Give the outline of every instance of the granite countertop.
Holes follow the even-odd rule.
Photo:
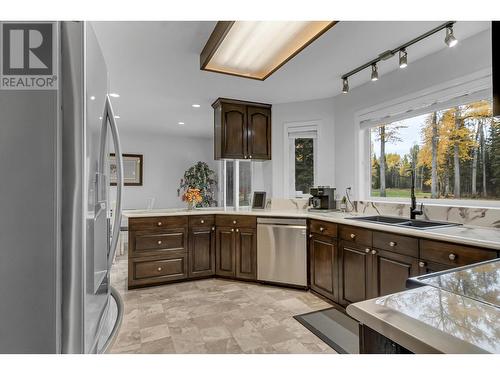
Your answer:
[[[494,260],[422,277],[422,281],[429,284],[425,286],[353,304],[347,307],[348,314],[359,321],[415,353],[500,353],[500,260]]]
[[[484,227],[462,226],[439,228],[423,230],[413,229],[360,221],[356,221],[348,219],[357,216],[368,216],[366,215],[336,212],[316,212],[304,210],[280,210],[266,209],[262,210],[242,209],[237,210],[220,208],[204,208],[195,210],[179,209],[125,210],[122,216],[127,218],[142,217],[172,216],[187,215],[219,214],[238,215],[250,215],[264,217],[285,217],[306,218],[322,220],[341,224],[357,226],[368,229],[384,231],[405,235],[457,243],[467,245],[489,248],[497,250],[500,249],[500,229]]]

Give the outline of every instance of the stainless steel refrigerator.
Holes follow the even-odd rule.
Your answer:
[[[119,138],[108,92],[108,73],[101,49],[91,24],[84,22],[0,22],[0,45],[2,53],[0,69],[0,353],[97,353],[104,350],[120,314],[118,304],[111,294],[110,271],[120,229],[122,180],[123,170]],[[108,157],[112,147],[117,156],[113,178],[117,178],[117,198],[113,208],[109,201],[110,169]]]

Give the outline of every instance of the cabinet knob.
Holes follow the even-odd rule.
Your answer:
[[[233,229],[232,227],[231,232],[234,232],[234,228]]]
[[[376,250],[372,250],[371,253],[372,255],[376,255],[377,253],[377,251]]]
[[[214,226],[210,229],[213,231],[215,231],[215,226]]]
[[[159,240],[157,241],[158,245],[161,245],[163,243],[161,242],[163,241]]]
[[[234,224],[237,224],[237,221],[235,220],[234,219],[232,223]]]
[[[393,241],[391,241],[390,243],[389,241],[389,246],[394,247],[398,244],[397,243]]]
[[[244,159],[247,159],[247,155],[244,155]]]
[[[421,260],[418,264],[420,268],[424,268],[426,265],[426,263],[422,261]]]
[[[157,226],[162,226],[162,222],[160,220],[157,224]]]
[[[252,159],[252,155],[249,155],[249,158]]]
[[[323,227],[321,227],[319,228],[320,232],[322,232],[326,229]]]
[[[365,250],[365,254],[366,252],[367,254],[370,252],[370,248],[366,248]]]
[[[158,272],[162,271],[162,267],[158,267],[157,270]]]
[[[200,221],[201,224],[204,224],[205,222],[202,218]]]
[[[236,229],[236,232],[239,232],[239,229]]]
[[[448,257],[451,261],[454,261],[456,259],[456,255],[452,253],[450,253]]]
[[[311,238],[313,237],[313,234],[309,234],[308,237]]]
[[[356,234],[352,233],[351,232],[350,237],[351,239],[355,239],[356,238]]]

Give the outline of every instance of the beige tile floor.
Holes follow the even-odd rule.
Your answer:
[[[124,303],[124,313],[123,322],[116,340],[110,349],[109,353],[307,353],[336,353],[332,349],[294,319],[294,315],[330,307],[328,303],[308,292],[214,278],[127,291],[127,254],[118,257],[112,271],[111,279],[114,287],[121,293]]]

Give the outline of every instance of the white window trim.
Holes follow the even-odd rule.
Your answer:
[[[246,162],[250,163],[251,167],[251,191],[250,196],[253,196],[254,188],[254,164],[251,160],[228,159],[224,159],[220,161],[219,169],[220,173],[219,184],[219,195],[221,199],[222,204],[219,204],[219,207],[223,207],[225,209],[233,209],[237,210],[240,208],[239,201],[239,166],[240,162]],[[227,206],[226,201],[227,196],[226,185],[226,172],[227,168],[226,163],[229,161],[234,162],[233,173],[233,206]],[[251,207],[251,198],[248,206],[240,206],[243,207]]]
[[[491,67],[430,88],[359,111],[355,115],[354,137],[355,141],[355,165],[357,169],[356,178],[356,185],[359,189],[357,195],[359,200],[364,201],[409,204],[409,199],[398,197],[371,197],[371,171],[370,128],[381,122],[386,118],[392,122],[417,116],[425,113],[448,108],[461,103],[484,99],[491,99]],[[431,206],[438,206],[483,208],[500,207],[500,200],[450,199],[440,199],[418,198],[418,202]],[[393,116],[385,116],[389,113],[397,114]],[[444,99],[438,100],[441,95]],[[431,103],[429,106],[424,103]]]
[[[322,122],[319,120],[309,120],[311,121],[291,122],[284,123],[283,138],[283,148],[284,152],[283,156],[284,164],[283,174],[284,182],[284,190],[286,198],[305,198],[311,196],[308,193],[297,196],[295,190],[291,191],[290,186],[291,173],[292,168],[290,165],[289,132],[298,132],[316,131],[316,138],[314,144],[314,185],[317,185],[318,175],[318,155],[320,151],[319,148],[320,131]]]

